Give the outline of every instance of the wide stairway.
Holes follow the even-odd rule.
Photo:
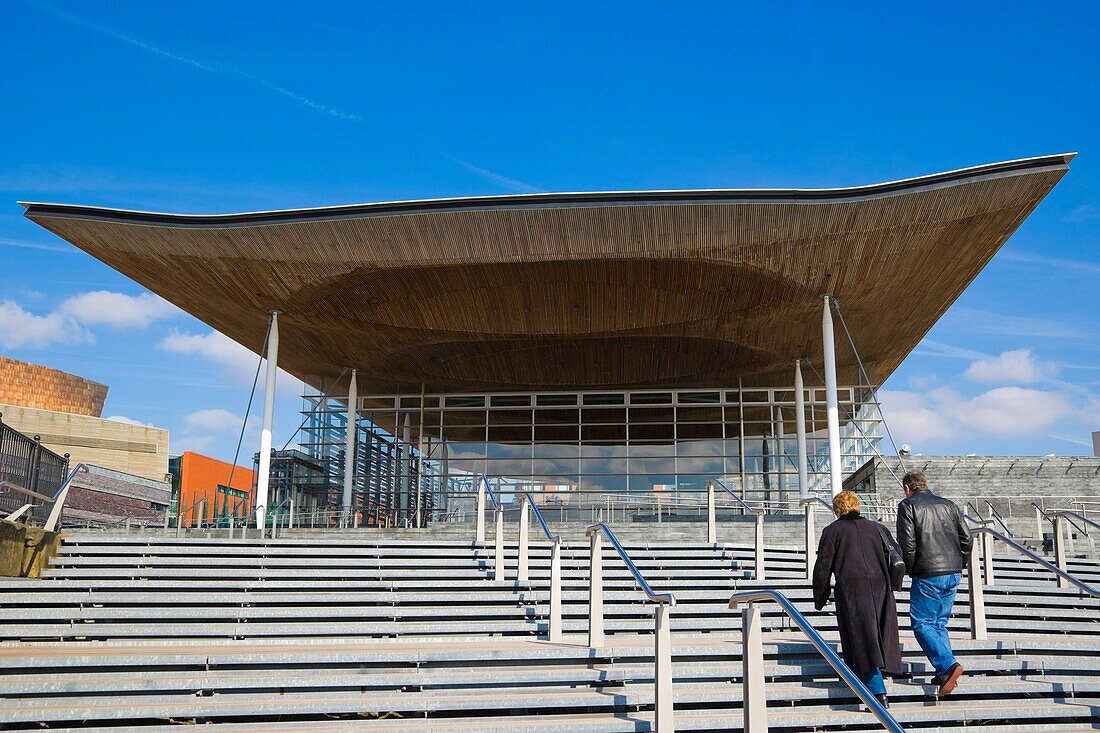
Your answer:
[[[515,582],[516,546],[509,541],[503,581],[494,579],[492,546],[425,533],[397,538],[374,530],[348,531],[310,539],[230,539],[76,535],[68,537],[43,580],[0,579],[0,730],[178,730],[188,724],[219,731],[651,731],[654,691],[653,610],[612,548],[603,543],[605,643],[596,650],[587,646],[589,547],[574,541],[562,550],[564,641],[547,642],[549,544],[532,543],[530,582]],[[897,593],[906,675],[890,682],[891,712],[907,730],[1084,730],[1100,728],[1100,601],[1057,586],[1052,575],[1024,558],[1002,554],[995,557],[995,585],[984,587],[989,641],[971,641],[965,579],[952,624],[957,655],[968,672],[953,695],[937,701],[926,661],[908,630],[907,591]],[[655,590],[676,594],[671,617],[676,729],[705,731],[740,730],[742,723],[741,613],[728,608],[732,592],[767,587],[783,591],[826,638],[837,641],[834,607],[814,611],[800,550],[768,548],[765,581],[752,580],[753,554],[748,546],[716,547],[682,540],[648,543],[640,533],[622,536],[628,554]],[[774,603],[762,608],[768,721],[772,731],[879,730],[878,724]],[[1070,562],[1070,572],[1094,586],[1100,583],[1100,569],[1094,561]]]

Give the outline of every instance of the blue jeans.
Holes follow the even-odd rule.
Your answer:
[[[911,627],[921,648],[938,674],[942,674],[956,662],[951,646],[947,628],[960,579],[959,573],[925,578],[913,578],[910,591],[910,607]]]
[[[880,668],[876,668],[864,674],[858,675],[863,684],[869,689],[873,695],[886,694],[886,689],[883,675]]]

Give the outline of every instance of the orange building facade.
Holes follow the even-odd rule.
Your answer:
[[[177,458],[172,459],[171,464],[180,525],[186,527],[198,525],[200,518],[203,525],[228,523],[230,516],[240,520],[250,516],[255,500],[254,473],[252,469],[222,461],[195,452],[187,451]]]

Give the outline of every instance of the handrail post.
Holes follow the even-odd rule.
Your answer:
[[[485,508],[486,500],[484,483],[479,474],[477,482],[477,486],[475,520],[475,542],[482,543],[485,541]]]
[[[805,577],[808,581],[813,578],[814,567],[816,563],[816,541],[815,519],[814,515],[815,507],[810,503],[804,504],[805,518]]]
[[[517,581],[521,583],[525,583],[529,580],[528,561],[528,545],[529,541],[528,530],[528,521],[529,509],[528,500],[525,495],[520,502],[519,531],[518,564],[517,573]]]
[[[603,646],[604,639],[603,616],[602,544],[600,532],[593,532],[590,537],[589,627],[588,644],[589,648],[598,648]]]
[[[766,580],[764,549],[764,513],[762,511],[756,515],[755,528],[755,556],[754,579],[758,581]]]
[[[762,624],[760,608],[756,604],[748,603],[742,610],[742,656],[743,678],[743,729],[745,733],[767,733],[768,727],[764,681],[764,664],[762,640]]]
[[[549,627],[549,642],[560,642],[563,636],[562,623],[562,612],[561,608],[562,596],[561,545],[560,537],[556,537],[551,545],[550,568],[550,604]]]
[[[993,556],[994,546],[994,540],[993,536],[987,533],[982,533],[982,555],[984,570],[984,575],[985,585],[992,587],[995,585]]]
[[[987,640],[988,636],[982,580],[976,559],[972,552],[967,568],[970,606],[970,616],[971,638],[975,640]]]
[[[494,570],[494,581],[502,583],[505,579],[504,515],[503,505],[498,505],[495,511],[495,547]]]
[[[654,701],[654,729],[658,731],[674,731],[671,636],[670,631],[669,604],[654,604],[654,676],[655,682]]]
[[[1055,515],[1052,521],[1053,526],[1055,561],[1056,566],[1064,572],[1068,572],[1065,543],[1063,535],[1065,530],[1063,517],[1059,515]],[[1059,576],[1057,580],[1057,584],[1059,588],[1064,588],[1069,585],[1065,578]]]
[[[715,511],[715,494],[713,481],[707,481],[707,503],[708,541],[712,546],[717,544],[716,518]]]
[[[1038,542],[1042,543],[1043,539],[1043,520],[1042,511],[1039,506],[1033,503],[1032,505],[1034,510],[1037,529],[1037,534],[1036,538]]]

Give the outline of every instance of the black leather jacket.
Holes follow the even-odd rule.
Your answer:
[[[957,505],[924,489],[900,502],[898,507],[897,530],[897,540],[901,548],[907,572],[912,577],[928,577],[953,573],[961,573],[968,563],[973,539]]]

